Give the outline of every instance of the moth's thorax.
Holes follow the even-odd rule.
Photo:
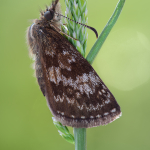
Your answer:
[[[48,29],[51,25],[52,24],[54,26],[59,27],[57,28],[61,29],[61,24],[62,26],[61,19],[54,20],[48,21],[44,18],[39,20],[37,19],[34,20],[35,25],[38,25],[42,27],[47,27]]]

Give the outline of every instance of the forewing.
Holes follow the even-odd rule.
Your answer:
[[[35,46],[33,46],[36,51],[36,56],[38,67],[36,74],[40,87],[43,93],[46,97],[48,104],[55,118],[59,121],[64,125],[75,127],[90,127],[102,125],[107,124],[111,122],[117,118],[121,113],[120,108],[116,101],[114,97],[106,86],[99,77],[92,67],[70,43],[60,34],[56,31],[50,28],[44,28],[34,25],[31,31],[36,33],[35,43],[39,43]],[[30,33],[28,37],[31,37]]]

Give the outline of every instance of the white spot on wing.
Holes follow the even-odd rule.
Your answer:
[[[64,112],[61,112],[61,115],[64,115]]]
[[[81,116],[82,119],[85,119],[85,116]]]
[[[55,51],[54,50],[48,51],[50,50],[45,50],[45,54],[52,57],[53,58],[55,54]]]
[[[75,62],[75,59],[72,55],[69,60],[69,57],[68,59],[68,63],[71,64],[73,62]]]
[[[109,104],[110,103],[110,99],[106,99],[108,100],[105,100],[105,104]]]
[[[57,102],[63,102],[64,100],[64,96],[60,97],[62,96],[58,95],[56,96],[54,96],[54,100]]]
[[[113,108],[111,111],[112,113],[115,112],[116,112],[116,108]]]
[[[84,91],[89,98],[89,93],[93,94],[91,93],[91,89],[92,90],[88,84],[89,83],[84,83],[83,87],[84,89]]]
[[[111,93],[107,92],[107,97],[110,98],[110,94]]]
[[[104,105],[105,104],[101,104],[101,106],[98,102],[96,106],[95,106],[92,104],[91,104],[88,106],[87,107],[85,103],[85,107],[88,112],[100,110]]]
[[[54,82],[56,84],[57,83],[54,70],[54,67],[53,66],[49,68],[49,73],[50,81]]]
[[[83,83],[84,82],[88,82],[88,78],[89,80],[88,74],[84,73],[82,76]]]
[[[107,89],[103,84],[102,85],[103,89]]]
[[[104,93],[105,93],[105,90],[104,89],[100,90]]]
[[[73,118],[75,118],[75,116],[73,115],[70,116]]]
[[[77,99],[81,98],[81,96],[79,92],[76,92],[76,97]]]
[[[66,95],[66,99],[68,103],[73,104],[74,104],[75,100],[74,98],[68,98]]]
[[[99,118],[102,116],[100,115],[95,116],[98,118]]]
[[[63,51],[63,55],[69,55],[69,53],[67,51]]]
[[[55,96],[54,95],[54,100],[57,102],[60,100]]]
[[[61,78],[61,71],[59,67],[55,67],[55,71],[57,79],[57,85],[59,85],[59,83],[62,79]]]
[[[103,94],[99,91],[98,90],[99,95],[101,95]]]
[[[42,33],[44,32],[40,29],[38,30]]]
[[[66,70],[71,71],[71,66],[69,66],[69,67],[65,65],[59,60],[58,61],[60,68],[64,69],[68,69]]]
[[[83,110],[84,106],[85,105],[81,105],[81,107],[78,103],[77,106],[80,110]]]
[[[110,113],[106,112],[104,114],[105,116],[109,114]]]

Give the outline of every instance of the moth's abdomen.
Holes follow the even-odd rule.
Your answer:
[[[38,29],[37,25],[33,24],[29,27],[27,35],[27,40],[29,47],[29,52],[32,57],[35,61],[35,65],[34,63],[35,67],[34,67],[35,69],[36,77],[41,90],[44,96],[45,96],[45,82],[44,80],[42,68],[41,61],[40,47],[41,41],[37,41],[40,39],[38,33]]]

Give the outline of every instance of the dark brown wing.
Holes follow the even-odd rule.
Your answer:
[[[106,86],[89,63],[81,55],[74,47],[70,42],[66,40],[63,36],[56,31],[50,28],[43,28],[37,25],[32,25],[32,32],[30,26],[28,37],[29,41],[33,41],[30,45],[36,55],[36,75],[41,89],[47,100],[50,109],[55,118],[59,121],[64,125],[68,126],[84,128],[102,125],[107,124],[119,117],[121,113],[120,108],[113,95]]]

